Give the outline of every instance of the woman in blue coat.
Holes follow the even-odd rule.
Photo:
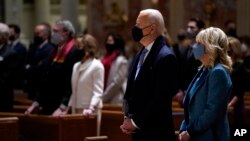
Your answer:
[[[184,106],[185,119],[183,121],[180,128],[179,140],[184,141],[230,141],[229,125],[227,117],[227,107],[229,95],[232,87],[232,83],[230,77],[230,72],[232,69],[232,63],[231,58],[227,55],[228,44],[228,40],[226,35],[221,29],[213,27],[208,28],[203,30],[197,35],[196,40],[197,44],[192,47],[195,58],[201,61],[202,65],[199,71],[190,84],[183,102]]]

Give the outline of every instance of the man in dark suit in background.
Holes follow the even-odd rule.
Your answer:
[[[144,46],[140,52],[137,55],[134,62],[133,62],[127,85],[126,92],[124,98],[124,109],[125,115],[123,124],[120,127],[123,132],[127,134],[132,134],[132,141],[158,140],[167,140],[171,141],[175,139],[174,129],[172,117],[172,98],[177,91],[176,76],[177,78],[177,64],[175,56],[169,47],[168,48],[163,36],[163,29],[165,28],[163,16],[158,10],[151,9],[147,9],[141,11],[132,30],[132,35],[134,40],[140,42]]]
[[[70,21],[66,20],[59,20],[53,25],[52,30],[53,32],[51,36],[51,43],[55,45],[50,56],[46,63],[45,71],[42,78],[36,97],[33,101],[32,105],[26,110],[25,114],[31,114],[34,110],[40,106],[42,109],[41,114],[51,115],[55,116],[59,116],[67,113],[69,99],[71,95],[71,77],[73,65],[82,58],[82,50],[77,49],[75,45],[75,29]]]
[[[22,43],[21,43],[20,39],[21,29],[18,25],[14,24],[10,24],[8,25],[10,32],[9,39],[10,47],[14,49],[19,57],[19,58],[17,61],[19,66],[17,71],[16,69],[16,77],[14,83],[14,87],[15,93],[20,93],[21,91],[21,95],[24,91],[25,77],[25,68],[27,56],[27,50],[26,46]]]
[[[9,30],[8,25],[4,24],[5,23],[0,23],[0,112],[9,112],[13,111],[13,82],[16,78],[16,70],[18,70],[18,61],[16,60],[19,60],[18,56],[15,50],[9,46],[8,41],[9,34]]]
[[[177,59],[178,69],[178,91],[175,97],[181,106],[182,106],[183,100],[184,97],[189,84],[195,75],[198,71],[198,67],[201,65],[200,61],[196,60],[194,57],[192,50],[193,50],[192,47],[196,42],[195,40],[196,36],[200,31],[200,30],[204,29],[205,25],[205,24],[202,19],[195,17],[197,18],[190,18],[187,24],[186,33],[184,33],[182,37],[184,41],[184,42],[188,42],[187,46],[183,46],[179,44],[173,46],[173,49],[175,53]]]
[[[54,47],[53,46],[50,42],[51,28],[49,24],[47,23],[40,23],[35,26],[34,33],[33,43],[30,45],[28,53],[26,68],[26,82],[27,80],[26,86],[28,94],[28,98],[32,100],[34,99],[38,90],[40,84],[43,77],[42,75],[45,70],[45,64],[51,54],[52,51]]]

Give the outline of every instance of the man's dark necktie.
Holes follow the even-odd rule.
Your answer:
[[[145,48],[144,48],[141,53],[140,56],[139,61],[137,67],[135,78],[135,80],[140,70],[144,60],[145,54],[149,51]]]

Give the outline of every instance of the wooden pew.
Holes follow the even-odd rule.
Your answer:
[[[28,109],[30,105],[14,105],[14,111],[13,112],[19,113],[23,113]]]
[[[184,112],[184,109],[179,107],[173,107],[172,110],[172,112]]]
[[[184,119],[184,113],[182,112],[173,112],[172,114],[173,116],[173,120],[175,132],[176,130],[178,132],[180,128],[181,123]]]
[[[248,100],[246,100],[245,98],[244,103],[246,106],[250,106],[250,99]]]
[[[104,104],[102,110],[113,111],[122,111],[122,105],[106,104]]]
[[[17,105],[31,105],[32,104],[32,100],[28,99],[27,94],[14,94],[14,103]]]
[[[120,111],[114,111],[102,110],[102,114],[101,131],[101,135],[105,135],[108,136],[108,140],[111,141],[131,141],[131,137],[130,136],[125,134],[120,130],[120,126],[123,122],[123,113]]]
[[[104,104],[102,110],[111,111],[122,111],[122,106],[120,105],[106,104]],[[183,109],[179,104],[179,103],[175,101],[173,102],[172,103],[172,107],[174,112],[176,109],[176,112],[180,112],[184,110]],[[21,106],[16,106],[19,107],[21,108]]]
[[[60,117],[56,117],[41,115],[33,115],[27,116],[20,113],[0,113],[0,117],[14,117],[14,116],[19,118],[19,133],[26,139],[30,141],[77,141],[82,140],[82,141],[88,136],[95,136],[96,134],[96,117],[91,119],[87,119],[85,118],[81,115],[68,115]]]
[[[103,110],[116,111],[122,111],[122,106],[120,105],[108,104],[104,104],[103,106]],[[14,105],[14,112],[19,113],[23,113],[28,109],[30,105]]]
[[[18,127],[18,118],[16,117],[6,117],[4,118],[0,118],[0,141],[18,141],[18,134],[19,136]]]
[[[103,110],[102,113],[102,120],[101,131],[101,135],[107,135],[109,140],[110,141],[130,141],[131,139],[131,137],[130,136],[123,133],[122,132],[120,129],[120,125],[122,124],[123,120],[123,113],[118,111],[111,111]],[[184,118],[184,116],[183,112],[173,112],[174,127],[176,131],[178,131],[180,127],[181,122]]]
[[[61,129],[61,134],[67,136],[62,136],[62,141],[78,141],[85,138],[85,137],[90,136],[95,136],[97,132],[96,117],[96,116],[90,119],[87,119],[85,118],[81,115],[68,115],[61,117],[61,127],[65,127]]]
[[[250,105],[246,105],[245,108],[245,122],[250,128]]]
[[[90,137],[85,137],[85,140],[83,141],[108,141],[108,137],[106,136],[92,136]]]
[[[104,103],[103,110],[112,111],[122,111],[122,106],[119,105],[105,104]],[[14,105],[14,112],[20,113],[24,113],[27,109],[29,106],[27,105]],[[174,106],[172,108],[173,112],[183,112],[183,108],[180,107],[178,103],[173,104]]]
[[[172,103],[172,107],[175,108],[181,108],[181,107],[180,103],[175,100],[173,100]]]

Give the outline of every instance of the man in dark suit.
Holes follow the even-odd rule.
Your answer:
[[[58,20],[52,28],[53,32],[51,38],[51,43],[55,45],[55,47],[52,52],[47,62],[46,61],[45,71],[42,78],[37,95],[32,104],[26,111],[25,114],[29,114],[33,112],[37,107],[42,106],[42,114],[52,115],[55,116],[59,116],[66,113],[67,108],[70,96],[71,96],[71,77],[73,65],[83,57],[78,55],[83,52],[76,48],[75,43],[75,30],[71,22],[67,20]]]
[[[42,75],[45,70],[45,63],[54,48],[52,44],[50,43],[49,38],[51,34],[51,29],[49,24],[45,23],[40,23],[38,24],[37,24],[34,30],[34,36],[33,43],[30,45],[28,53],[26,69],[26,76],[27,82],[26,86],[28,94],[28,98],[32,100],[35,98],[36,94],[37,91],[43,76]]]
[[[198,67],[201,65],[200,61],[195,59],[192,50],[192,46],[196,43],[195,38],[198,33],[205,27],[205,23],[199,18],[190,18],[187,24],[186,33],[182,34],[182,40],[187,43],[184,47],[183,44],[177,44],[173,46],[173,49],[175,53],[177,59],[178,69],[178,91],[175,97],[179,103],[179,104],[183,106],[182,103],[188,86],[195,75],[198,71]]]
[[[174,128],[172,118],[172,106],[171,108],[172,98],[177,91],[176,76],[177,78],[177,64],[175,56],[169,47],[168,48],[162,35],[165,27],[163,17],[159,10],[147,9],[141,11],[132,30],[132,35],[134,40],[140,42],[144,46],[140,52],[137,55],[132,65],[131,71],[129,75],[127,86],[124,98],[124,111],[125,115],[123,124],[120,127],[123,132],[127,134],[132,134],[132,141],[158,140],[175,140]]]
[[[16,70],[16,76],[14,84],[14,89],[19,91],[23,93],[25,81],[24,73],[25,75],[25,68],[27,56],[27,50],[26,46],[22,43],[21,44],[20,37],[21,29],[18,25],[14,24],[10,24],[8,25],[10,32],[9,40],[10,44],[10,47],[14,49],[18,55],[19,57],[19,59],[15,61],[17,61],[19,65],[18,70]]]
[[[13,111],[13,82],[16,78],[16,71],[18,67],[18,63],[17,60],[19,59],[17,54],[13,48],[12,48],[8,45],[9,29],[7,25],[3,23],[0,23],[0,112],[9,112]]]

